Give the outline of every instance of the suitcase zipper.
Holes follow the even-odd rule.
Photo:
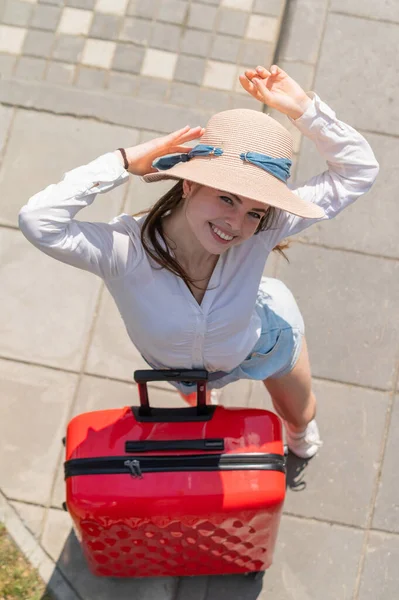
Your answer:
[[[189,471],[238,470],[268,470],[286,472],[286,461],[284,456],[278,454],[264,453],[215,454],[208,455],[185,455],[175,456],[171,455],[151,456],[143,456],[139,458],[126,460],[126,456],[85,458],[67,460],[64,465],[65,478],[80,475],[109,474],[119,474],[128,473],[135,478],[142,478],[143,473],[158,472]]]

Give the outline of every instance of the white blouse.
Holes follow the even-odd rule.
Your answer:
[[[103,279],[117,305],[131,340],[146,359],[156,368],[204,368],[209,371],[231,371],[249,355],[259,338],[261,330],[259,317],[254,310],[257,292],[268,254],[282,239],[297,233],[320,220],[332,218],[370,189],[378,173],[379,165],[367,141],[353,128],[337,119],[335,113],[313,92],[309,92],[312,102],[301,117],[290,121],[306,136],[313,140],[318,150],[327,163],[328,169],[298,188],[289,184],[289,188],[300,197],[323,207],[326,216],[321,219],[305,219],[282,211],[276,228],[253,236],[238,246],[230,248],[220,256],[200,306],[182,279],[150,262],[141,244],[140,229],[145,217],[135,218],[127,214],[121,214],[108,223],[81,222],[74,219],[77,212],[94,201],[97,193],[104,193],[127,181],[129,176],[113,152],[102,155],[88,164],[69,171],[58,184],[53,184],[31,197],[19,214],[19,226],[26,238],[43,252],[65,263],[92,272]]]

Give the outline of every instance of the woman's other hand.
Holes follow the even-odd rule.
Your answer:
[[[272,65],[269,72],[265,67],[259,66],[254,69],[245,70],[245,75],[239,75],[239,79],[242,86],[248,93],[258,100],[294,119],[300,118],[311,102],[311,100],[301,86],[284,71],[276,65]]]
[[[153,161],[168,154],[187,153],[191,150],[191,146],[183,146],[182,144],[189,142],[202,136],[205,129],[199,126],[192,128],[187,126],[164,136],[156,138],[142,144],[125,149],[127,159],[129,164],[128,171],[133,174],[138,176],[142,176],[149,173],[158,172],[152,165]],[[122,161],[123,161],[120,151],[115,151]]]

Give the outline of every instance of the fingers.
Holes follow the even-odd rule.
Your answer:
[[[262,101],[263,101],[263,98],[256,84],[254,83],[250,80],[244,75],[239,75],[239,79],[242,86],[242,87],[256,99]]]
[[[199,126],[192,128],[188,125],[183,128],[173,132],[167,136],[169,142],[175,142],[182,143],[193,139],[202,135],[205,129]]]

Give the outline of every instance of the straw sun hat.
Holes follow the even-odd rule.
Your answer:
[[[322,208],[297,196],[286,186],[292,159],[293,140],[288,131],[273,118],[259,111],[248,109],[233,109],[217,113],[210,118],[198,145],[187,154],[168,155],[159,159],[152,164],[160,171],[142,176],[143,180],[149,183],[166,179],[185,179],[271,205],[301,217],[310,218],[322,218],[325,214]]]

